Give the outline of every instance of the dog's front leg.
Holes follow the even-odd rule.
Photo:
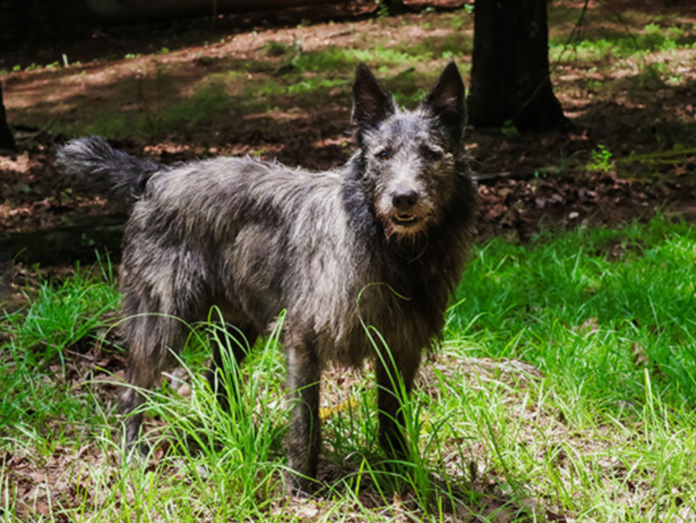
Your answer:
[[[288,364],[288,390],[292,402],[291,425],[287,440],[287,452],[290,471],[287,475],[287,494],[309,493],[311,483],[316,477],[317,466],[321,441],[321,433],[319,413],[319,404],[321,369],[315,340],[299,339],[287,344]]]
[[[420,350],[405,350],[392,352],[386,351],[378,356],[375,363],[378,392],[378,404],[379,436],[380,444],[389,458],[404,459],[409,456],[409,448],[404,434],[405,422],[403,407],[411,391],[414,379],[420,363]]]

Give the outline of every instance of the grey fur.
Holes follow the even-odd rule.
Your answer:
[[[174,364],[172,353],[180,350],[187,334],[185,323],[205,318],[211,306],[216,305],[252,347],[257,337],[269,332],[283,308],[287,311],[281,338],[287,350],[289,391],[294,403],[287,443],[290,492],[307,492],[315,476],[320,446],[319,385],[322,369],[328,362],[357,366],[367,357],[375,358],[381,442],[388,454],[402,456],[407,452],[399,397],[390,378],[395,367],[409,392],[424,349],[438,342],[444,322],[443,313],[463,270],[476,196],[462,144],[464,87],[455,64],[450,63],[424,103],[412,112],[400,110],[380,87],[367,66],[359,66],[355,76],[353,117],[359,149],[343,168],[317,173],[248,158],[218,158],[165,168],[125,156],[97,138],[75,139],[58,153],[65,171],[96,177],[100,187],[113,187],[117,197],[130,200],[133,210],[125,231],[121,278],[126,339],[130,349],[129,383],[148,389],[162,371]],[[374,325],[387,343],[390,353],[376,358],[363,326]],[[119,411],[128,416],[143,400],[131,387],[123,394]],[[142,417],[133,413],[126,420],[126,440],[130,446],[137,440]],[[215,352],[209,378],[214,388],[220,372],[221,355]],[[233,355],[241,363],[246,352],[240,349]]]
[[[57,161],[59,165],[67,175],[75,178],[76,183],[88,185],[95,191],[128,207],[141,196],[148,178],[160,169],[159,165],[149,160],[136,158],[114,149],[101,137],[94,137],[87,139],[73,140],[59,150],[57,154]]]

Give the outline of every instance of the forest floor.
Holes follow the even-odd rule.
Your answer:
[[[168,162],[225,154],[249,154],[320,170],[344,162],[352,150],[350,132],[350,83],[356,62],[367,62],[404,105],[416,103],[448,60],[456,59],[467,80],[471,64],[474,19],[470,9],[383,17],[365,16],[374,3],[341,3],[312,17],[312,9],[220,17],[212,30],[208,19],[99,30],[88,40],[52,49],[4,55],[0,60],[9,120],[17,127],[22,154],[0,156],[0,224],[5,231],[23,231],[64,224],[76,215],[107,212],[106,202],[72,186],[55,171],[55,144],[76,135],[101,134],[128,152]],[[639,2],[590,3],[583,17],[581,1],[556,2],[550,12],[550,54],[555,91],[572,125],[565,129],[546,133],[519,134],[514,128],[470,130],[465,138],[477,173],[489,178],[481,187],[478,232],[484,238],[502,233],[524,241],[540,229],[622,224],[635,218],[647,219],[658,209],[696,218],[694,191],[696,165],[696,67],[694,63],[696,8],[646,8]]]
[[[320,478],[331,487],[325,496],[311,500],[285,500],[281,490],[282,361],[261,354],[244,379],[270,380],[248,393],[251,409],[241,419],[255,420],[248,433],[219,417],[197,375],[175,375],[149,406],[164,445],[156,446],[153,467],[127,472],[118,462],[112,440],[115,382],[123,376],[124,354],[112,351],[108,339],[95,343],[114,322],[118,299],[110,264],[76,272],[74,265],[40,269],[16,263],[19,303],[25,308],[0,324],[0,520],[694,521],[693,472],[688,465],[696,458],[694,322],[694,230],[687,225],[696,218],[696,7],[674,2],[561,0],[549,7],[553,87],[571,124],[547,133],[519,134],[513,127],[467,130],[466,143],[480,178],[476,252],[460,290],[461,301],[449,312],[445,350],[421,372],[415,405],[427,405],[414,437],[428,441],[421,464],[425,473],[413,474],[404,490],[389,490],[389,473],[362,455],[375,450],[372,393],[354,374],[331,370],[331,378],[343,387],[327,391],[327,446]],[[447,61],[455,59],[469,83],[474,17],[470,9],[424,9],[398,17],[374,16],[374,2],[100,29],[91,38],[50,49],[33,49],[0,55],[0,72],[9,119],[16,129],[21,153],[0,153],[0,231],[25,233],[69,224],[78,217],[113,213],[109,202],[71,184],[55,168],[55,150],[67,138],[99,133],[120,149],[166,163],[223,155],[250,155],[323,170],[345,161],[351,155],[350,86],[356,63],[366,61],[402,105],[416,105]],[[182,433],[203,447],[194,458],[172,447]],[[200,356],[185,355],[185,363],[196,371],[205,364]],[[281,411],[260,424],[258,408]],[[242,449],[256,461],[219,448]],[[192,417],[202,430],[185,424]]]

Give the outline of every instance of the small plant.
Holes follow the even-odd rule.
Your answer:
[[[664,63],[654,62],[656,63],[651,63],[644,66],[639,76],[641,86],[651,86],[658,87],[664,83],[663,76],[669,72],[668,66]]]
[[[389,14],[389,9],[387,3],[383,1],[378,1],[379,6],[377,10],[377,17],[381,18],[388,17],[390,13]]]
[[[651,51],[658,50],[662,51],[675,49],[679,47],[679,41],[685,37],[685,30],[679,27],[663,27],[654,23],[645,25],[643,33],[640,38],[640,43],[642,48]]]
[[[600,144],[591,153],[591,160],[588,166],[589,169],[595,171],[608,172],[611,167],[611,162],[612,154],[605,146]]]
[[[264,49],[269,56],[276,57],[283,56],[287,54],[292,50],[288,45],[280,42],[272,41],[264,46]]]
[[[519,132],[514,123],[512,120],[507,120],[503,125],[501,129],[502,134],[509,136],[518,134]]]
[[[678,85],[684,83],[685,79],[684,75],[678,74],[673,74],[675,75],[670,75],[667,79],[667,83],[671,84],[672,85]]]
[[[591,79],[587,80],[587,89],[591,91],[597,91],[601,89],[602,85],[603,85],[601,81],[597,80],[596,80]]]

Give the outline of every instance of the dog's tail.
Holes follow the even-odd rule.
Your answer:
[[[129,208],[145,191],[148,180],[154,173],[162,169],[160,165],[150,160],[137,158],[112,148],[103,138],[95,136],[72,140],[58,150],[57,155],[57,163],[67,175],[74,178],[80,183],[92,188],[98,193]]]

